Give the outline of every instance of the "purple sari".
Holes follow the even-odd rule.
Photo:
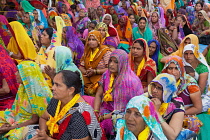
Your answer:
[[[0,36],[2,39],[5,45],[6,46],[7,46],[11,37],[9,34],[9,33],[6,26],[8,23],[8,22],[5,16],[1,15],[0,16]]]
[[[84,18],[77,21],[74,25],[75,28],[77,32],[78,37],[81,38],[82,38],[84,30],[88,28],[88,22],[90,22],[90,19],[88,17],[84,17]]]

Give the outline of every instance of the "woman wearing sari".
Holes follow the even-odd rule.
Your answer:
[[[20,60],[28,59],[35,60],[36,56],[37,56],[36,52],[35,47],[32,41],[29,37],[24,28],[19,22],[15,21],[8,23],[8,25],[9,29],[13,37],[11,38],[7,47],[7,48],[10,52],[10,56],[18,62],[22,61]]]
[[[82,38],[84,30],[87,29],[88,23],[89,21],[90,23],[90,20],[87,16],[87,10],[84,8],[83,8],[79,10],[79,19],[74,25],[75,28],[77,32],[77,36],[80,38]]]
[[[17,92],[19,84],[17,83],[15,74],[17,71],[17,70],[16,66],[14,62],[10,57],[4,47],[0,45],[0,60],[1,58],[0,65],[0,111],[3,111],[8,108],[9,109],[11,109],[13,103],[15,99],[15,96]]]
[[[191,25],[192,25],[195,19],[195,18],[194,14],[195,10],[193,6],[187,6],[186,9],[187,14],[187,18],[190,24]]]
[[[147,17],[140,17],[138,23],[138,27],[133,28],[132,37],[133,35],[133,40],[135,40],[141,38],[145,39],[147,41],[151,40],[153,38],[151,29],[149,28],[147,19],[145,18]]]
[[[112,17],[113,25],[116,27],[118,23],[118,14],[116,12],[114,7],[112,6],[108,6],[108,8],[106,10],[106,14],[110,14]]]
[[[117,122],[117,133],[116,140],[138,140],[142,139],[147,140],[154,140],[152,139],[159,140],[167,140],[166,136],[164,135],[163,130],[161,127],[157,114],[155,111],[155,107],[150,99],[141,95],[142,96],[137,96],[132,98],[128,103],[126,107],[125,115],[125,119],[119,119]]]
[[[31,139],[36,140],[42,139],[46,140],[49,139],[53,140],[57,139],[62,140],[71,140],[75,139],[80,140],[90,140],[88,139],[97,140],[104,140],[102,137],[102,131],[99,124],[97,119],[91,106],[84,101],[80,94],[82,83],[79,72],[74,72],[67,70],[63,70],[58,73],[54,78],[53,93],[53,97],[50,102],[44,114],[40,117],[39,124],[39,129],[36,136]]]
[[[132,40],[132,27],[130,21],[127,16],[123,16],[121,17],[120,17],[119,21],[119,25],[117,27],[118,34],[120,39],[120,44],[118,45],[118,49],[122,49],[128,53],[129,53],[129,46],[130,48],[129,44],[131,44]]]
[[[147,43],[144,39],[139,39],[135,40],[131,48],[131,50],[129,56],[129,60],[131,68],[134,71],[141,81],[145,92],[147,91],[147,87],[148,85],[151,81],[156,75],[156,65],[155,61],[150,58],[149,55],[149,49]]]
[[[161,73],[154,79],[151,82],[148,86],[148,93],[149,97],[155,106],[156,112],[160,121],[161,126],[163,130],[163,132],[168,139],[176,139],[182,129],[183,122],[185,110],[184,108],[184,104],[181,97],[177,97],[177,93],[176,80],[174,76],[166,73]]]
[[[122,1],[122,5],[123,6],[119,7],[117,14],[118,12],[118,18],[121,18],[123,16],[128,16],[127,10],[130,6],[130,3],[127,1]]]
[[[8,23],[8,22],[5,16],[1,15],[0,16],[0,36],[2,39],[2,41],[0,43],[2,46],[6,47],[8,44],[11,37],[11,35],[10,35],[6,26]]]
[[[43,31],[43,29],[48,28],[48,22],[42,11],[40,9],[36,9],[33,11],[34,19],[35,21],[37,26],[38,26],[41,31]]]
[[[205,35],[203,32],[206,30],[210,29],[210,20],[207,14],[204,10],[200,10],[202,11],[199,11],[197,17],[194,21],[193,26],[192,24],[192,28],[194,32],[194,34],[199,35],[203,35],[201,34]]]
[[[95,112],[99,113],[102,127],[105,129],[106,135],[113,135],[113,126],[115,126],[116,119],[124,114],[125,109],[126,105],[131,98],[135,96],[143,94],[143,90],[141,82],[134,72],[130,69],[128,60],[128,56],[125,51],[119,49],[115,49],[112,53],[109,60],[109,69],[103,74],[101,79],[99,83],[100,85],[97,91],[94,103],[94,106]]]
[[[163,58],[163,57],[161,53],[160,52],[160,44],[157,40],[151,39],[153,40],[148,41],[149,53],[149,57],[153,59],[155,61],[157,69],[157,74],[159,74],[162,70],[164,66],[164,64],[159,61]]]
[[[20,72],[16,72],[17,80],[20,84],[15,100],[11,109],[1,112],[0,123],[1,126],[0,131],[1,139],[17,140],[24,139],[24,137],[28,130],[26,126],[39,123],[38,122],[38,120],[44,112],[47,107],[47,105],[50,101],[52,94],[49,88],[46,83],[39,67],[35,62],[29,61],[22,61],[18,66],[18,71]]]
[[[62,4],[62,9],[60,13],[60,15],[62,18],[66,26],[72,26],[72,24],[71,17],[72,17],[69,13],[68,15],[68,10],[66,4]]]
[[[110,37],[109,33],[108,32],[108,28],[106,24],[102,22],[101,22],[97,24],[95,28],[95,30],[96,30],[101,32],[103,45],[106,45],[112,50],[116,49],[118,44],[117,45],[113,37]]]
[[[90,96],[95,96],[96,91],[98,87],[98,82],[100,79],[102,74],[106,71],[108,66],[108,62],[111,52],[108,46],[104,45],[102,45],[102,36],[100,32],[94,30],[89,33],[87,39],[84,52],[79,69],[80,69],[83,75],[85,90],[85,94],[92,95]]]
[[[76,31],[74,27],[70,26],[68,27],[64,27],[63,30],[63,40],[67,42],[64,42],[64,46],[66,46],[70,48],[73,53],[73,57],[72,55],[74,63],[78,66],[80,64],[80,60],[84,52],[84,46],[83,42],[79,39],[76,33]]]

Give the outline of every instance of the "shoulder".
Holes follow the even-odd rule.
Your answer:
[[[205,73],[205,72],[209,72],[208,68],[207,67],[207,66],[202,63],[201,63],[195,68],[197,69],[195,69],[198,74]]]

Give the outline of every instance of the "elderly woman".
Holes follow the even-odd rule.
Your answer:
[[[97,140],[101,139],[102,135],[102,131],[93,110],[90,105],[86,103],[80,95],[82,83],[79,72],[74,72],[67,70],[63,70],[58,73],[54,78],[54,84],[52,89],[53,91],[53,97],[50,102],[45,112],[42,116],[39,121],[39,130],[37,130],[37,135],[32,140],[47,139],[51,139],[68,140],[72,139],[85,140],[93,139],[91,140]]]
[[[37,124],[39,119],[44,112],[52,96],[52,94],[49,88],[46,83],[39,67],[35,62],[29,61],[21,61],[18,66],[18,71],[20,72],[16,72],[17,81],[21,84],[20,85],[14,102],[12,108],[2,112],[0,112],[0,125],[1,125],[0,129],[0,133],[1,139],[8,139],[19,140],[24,138],[28,130],[26,126],[34,124]]]
[[[129,55],[129,59],[131,68],[136,74],[140,79],[142,83],[144,90],[145,93],[147,91],[147,87],[148,85],[151,81],[156,75],[156,65],[155,61],[150,58],[149,55],[149,49],[147,45],[147,42],[143,39],[136,39],[131,47],[131,50]]]
[[[152,31],[151,30],[148,25],[148,22],[146,17],[141,17],[140,19],[139,17],[138,26],[138,27],[133,28],[133,33],[132,31],[133,39],[134,40],[135,40],[139,38],[142,38],[146,40],[147,41],[151,40],[153,37]]]
[[[86,43],[84,52],[79,69],[80,69],[83,75],[85,87],[85,92],[86,94],[94,96],[96,92],[98,86],[98,82],[100,79],[102,74],[107,70],[108,64],[109,59],[111,52],[108,46],[104,45],[102,45],[102,36],[100,32],[98,31],[94,31],[90,32],[87,38],[87,42]]]
[[[177,93],[176,95],[177,89],[176,84],[176,80],[174,76],[166,73],[161,73],[151,81],[151,82],[148,86],[148,92],[149,96],[155,107],[156,111],[157,114],[161,124],[161,126],[165,135],[169,140],[176,139],[176,138],[182,129],[182,127],[184,116],[185,111],[184,106],[184,104],[181,97],[177,97]]]
[[[122,117],[121,114],[124,114],[126,104],[132,97],[143,94],[143,90],[141,82],[134,72],[130,69],[128,60],[128,56],[125,51],[119,49],[115,49],[112,53],[109,60],[109,69],[103,74],[101,79],[99,83],[100,85],[97,91],[95,99],[94,106],[95,112],[99,113],[101,117],[100,118],[101,123],[103,128],[104,128],[107,135],[113,135],[113,128],[115,120],[116,119],[114,114],[118,114],[117,115]]]
[[[35,60],[36,56],[37,56],[36,52],[35,47],[32,41],[26,32],[24,28],[19,22],[15,21],[11,22],[9,24],[10,33],[11,32],[13,37],[11,38],[7,47],[7,48],[10,52],[9,55],[18,62],[22,61],[20,60],[28,59]]]
[[[167,140],[166,136],[164,134],[162,129],[156,112],[155,113],[155,108],[151,100],[146,97],[142,96],[136,96],[131,99],[128,103],[126,107],[125,115],[124,120],[121,119],[117,121],[117,133],[116,140],[137,140],[141,139],[148,140],[152,139],[161,140]]]

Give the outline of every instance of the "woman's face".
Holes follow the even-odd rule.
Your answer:
[[[128,15],[133,14],[133,11],[131,7],[130,6],[127,10]]]
[[[46,30],[44,30],[41,36],[41,44],[44,46],[49,46],[51,42],[51,41],[48,34],[47,34]]]
[[[6,0],[0,0],[1,5],[6,5]]]
[[[144,54],[144,50],[143,46],[142,46],[138,43],[134,43],[132,47],[131,48],[131,52],[132,56],[138,58],[138,57],[142,57]]]
[[[190,38],[186,38],[188,39],[185,39],[184,43],[184,47],[185,46],[189,44],[191,44],[191,42]]]
[[[140,133],[141,132],[145,129],[146,124],[142,117],[141,113],[139,112],[137,108],[130,108],[126,110],[125,119],[126,125],[128,129],[129,130],[136,136],[138,136]]]
[[[152,42],[149,46],[149,56],[153,56],[155,51],[156,51],[156,48],[157,46],[155,42]]]
[[[98,15],[102,15],[103,13],[103,8],[102,7],[98,7],[97,9],[97,13]]]
[[[192,50],[188,50],[184,52],[184,57],[187,63],[192,64],[193,64],[194,61],[195,63],[196,58]]]
[[[22,84],[22,80],[18,71],[14,74],[16,75],[16,79],[17,83],[18,83]]]
[[[157,98],[161,101],[163,101],[163,89],[162,85],[156,82],[152,82],[154,83],[151,83],[151,94],[153,98]]]
[[[30,24],[30,18],[29,14],[24,14],[23,21],[24,23],[29,24]]]
[[[99,45],[95,37],[91,35],[90,37],[89,35],[88,42],[88,46],[91,48],[97,48]]]
[[[144,30],[146,26],[146,22],[143,18],[142,20],[140,20],[138,25],[140,29],[140,30]]]
[[[101,27],[98,29],[98,32],[99,30],[102,36],[102,38],[106,37],[106,35],[105,28]]]
[[[35,9],[33,12],[34,18],[36,20],[38,20],[38,13]]]
[[[142,8],[140,6],[138,9],[138,15],[140,16],[142,12]]]
[[[103,21],[108,27],[111,22],[111,17],[109,16],[105,16],[104,20]]]
[[[127,9],[126,2],[122,2],[122,7],[123,9]]]
[[[110,14],[114,14],[115,9],[113,8],[115,7],[111,7],[110,10]]]
[[[60,100],[62,100],[68,98],[70,94],[72,94],[71,88],[68,88],[63,82],[63,80],[62,73],[60,73],[56,75],[53,80],[54,83],[52,88],[53,92],[53,98]]]
[[[175,79],[178,81],[180,78],[180,71],[179,71],[177,66],[173,63],[170,63],[168,67],[166,69],[168,74],[174,75]]]
[[[95,24],[91,23],[90,23],[88,27],[88,30],[89,32],[95,29]]]
[[[199,20],[203,20],[204,18],[203,14],[200,12],[198,14],[198,18]]]
[[[135,19],[134,15],[130,15],[129,18],[129,19],[132,25],[135,21]]]
[[[157,23],[158,21],[158,17],[157,13],[153,13],[151,19],[152,23]]]
[[[119,25],[122,27],[124,27],[126,23],[125,19],[124,18],[120,18],[119,21]]]
[[[201,4],[196,4],[195,9],[197,11],[203,10],[202,9],[202,8]]]
[[[113,73],[118,73],[118,62],[116,58],[115,57],[111,57],[109,61],[108,67],[110,72]]]
[[[79,17],[81,18],[85,17],[85,13],[84,9],[81,9],[79,12]]]
[[[62,12],[65,13],[67,9],[66,5],[62,5]]]
[[[205,4],[204,3],[203,10],[205,10],[207,13],[209,10],[209,9],[207,5]]]
[[[64,27],[62,33],[62,38],[66,40],[66,34],[67,28]]]

